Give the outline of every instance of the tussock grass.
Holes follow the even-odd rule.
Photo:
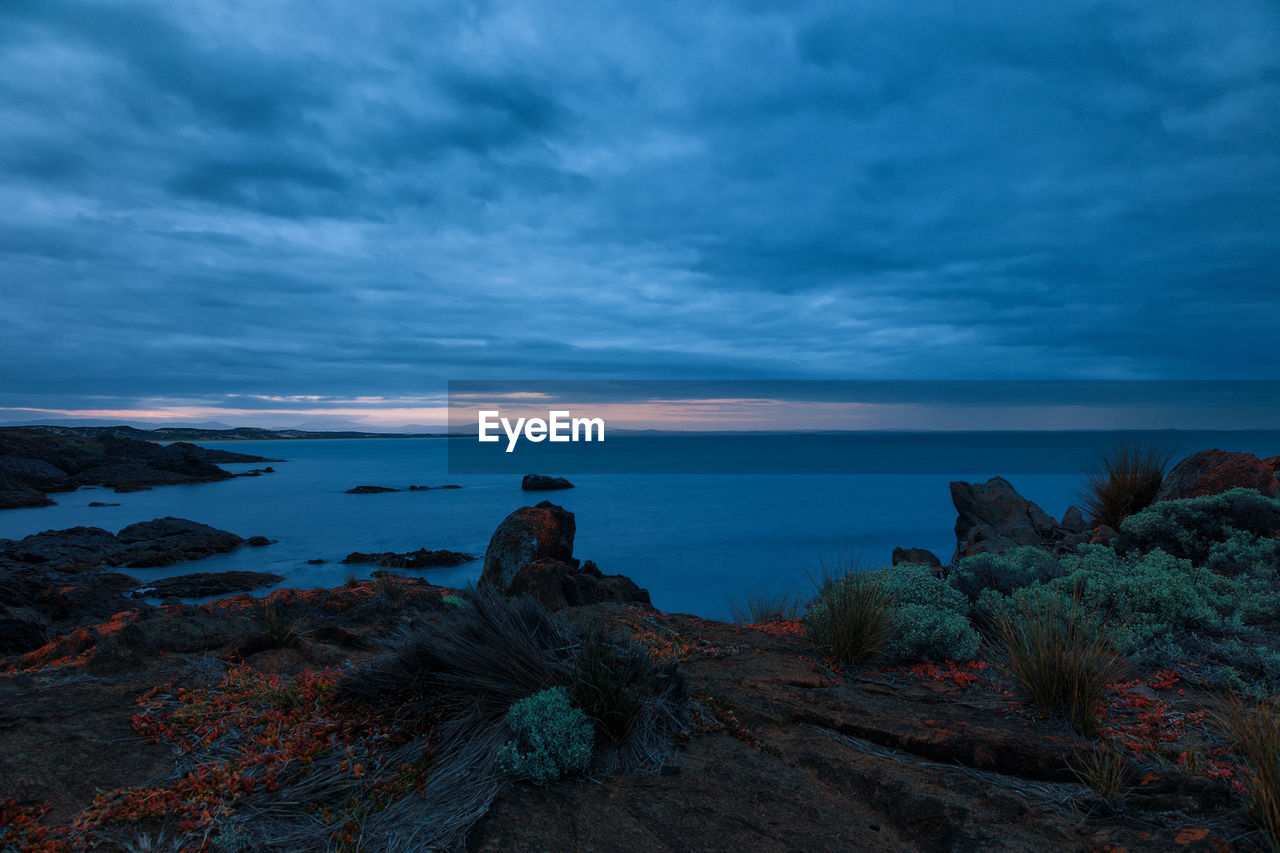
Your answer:
[[[861,664],[875,656],[892,640],[897,632],[896,605],[879,572],[862,571],[856,560],[841,558],[833,564],[824,562],[818,593],[805,611],[804,620],[807,633],[812,642],[840,662]]]
[[[1131,787],[1132,775],[1132,766],[1128,759],[1114,747],[1105,746],[1098,749],[1085,751],[1077,755],[1076,759],[1068,765],[1079,781],[1102,796],[1109,799],[1122,795]]]
[[[290,615],[281,611],[274,602],[263,602],[263,614],[266,627],[276,648],[284,648],[295,643],[306,636],[310,628],[310,621],[304,615]]]
[[[1128,661],[1115,650],[1119,645],[1117,629],[1082,604],[1078,597],[1066,597],[1051,591],[1041,591],[1021,597],[1015,604],[1012,613],[997,619],[997,635],[1005,649],[1008,670],[1032,702],[1054,713],[1062,713],[1077,730],[1086,735],[1095,735],[1100,727],[1103,700],[1108,686],[1120,680],[1128,670]]]
[[[1135,443],[1124,443],[1116,446],[1110,453],[1103,456],[1086,474],[1086,485],[1083,497],[1084,508],[1094,526],[1104,524],[1118,530],[1123,519],[1142,510],[1152,503],[1162,484],[1172,455],[1160,449]]]
[[[749,625],[778,620],[792,621],[800,617],[803,603],[797,598],[785,593],[775,593],[758,590],[747,590],[742,601],[730,604],[730,613],[733,623],[741,625]]]
[[[388,610],[397,610],[407,601],[408,590],[403,578],[388,571],[383,571],[376,574],[374,588],[374,599],[384,608]]]
[[[1236,751],[1246,760],[1245,780],[1251,799],[1251,816],[1268,837],[1273,850],[1280,850],[1280,707],[1275,699],[1253,702],[1244,700],[1237,696],[1228,696],[1216,703],[1213,715]]]

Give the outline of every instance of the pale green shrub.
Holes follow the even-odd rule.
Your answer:
[[[975,658],[981,639],[967,618],[969,603],[965,596],[952,587],[929,567],[909,564],[902,564],[878,570],[884,588],[894,605],[894,631],[884,650],[892,658],[912,660],[970,660]]]
[[[566,773],[584,770],[590,761],[594,739],[594,728],[582,710],[572,706],[565,688],[555,687],[541,691],[516,702],[509,709],[505,720],[516,738],[500,748],[497,758],[499,767],[505,772],[528,779],[539,785],[556,780]]]

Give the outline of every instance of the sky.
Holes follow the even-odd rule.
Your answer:
[[[1280,6],[1272,0],[1205,2],[646,2],[153,2],[4,0],[0,23],[0,422],[67,420],[390,427],[441,422],[448,379],[1280,379]]]

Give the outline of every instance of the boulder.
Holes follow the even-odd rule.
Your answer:
[[[892,565],[909,564],[927,566],[933,568],[941,568],[942,564],[940,559],[932,552],[926,549],[894,547],[891,558]]]
[[[561,490],[574,488],[573,484],[563,477],[553,477],[537,474],[525,474],[522,481],[522,490],[533,491]]]
[[[998,553],[1017,546],[1038,546],[1050,544],[1068,533],[1039,507],[1021,496],[1006,480],[997,476],[982,484],[955,482],[950,483],[951,494],[958,516],[955,526],[957,545],[953,560],[980,553]]]
[[[1088,531],[1088,526],[1082,510],[1077,505],[1072,505],[1067,509],[1062,518],[1061,526],[1072,534],[1081,534]]]
[[[536,506],[517,509],[499,525],[488,546],[479,586],[493,588],[505,596],[526,595],[536,598],[550,609],[606,602],[635,602],[650,605],[648,593],[621,575],[606,576],[591,561],[581,564],[572,554],[576,526],[574,514],[545,500]]]
[[[532,597],[551,610],[609,602],[627,602],[652,606],[648,592],[640,588],[630,579],[621,575],[605,576],[590,559],[578,567],[576,561],[542,560],[524,565],[516,574],[506,594],[513,596],[523,595]]]
[[[1269,497],[1280,497],[1280,483],[1270,465],[1251,454],[1213,449],[1198,452],[1181,461],[1168,473],[1154,501],[1200,497],[1217,494],[1236,487],[1252,488]]]
[[[543,560],[556,560],[577,565],[572,555],[576,527],[574,514],[546,500],[535,506],[518,509],[505,518],[495,531],[486,550],[480,583],[504,591],[509,589],[518,570],[525,565]]]

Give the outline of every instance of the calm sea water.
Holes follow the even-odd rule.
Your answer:
[[[981,468],[909,474],[584,474],[573,476],[576,489],[549,493],[522,493],[518,475],[448,474],[446,439],[334,440],[206,443],[241,452],[284,458],[272,475],[118,495],[105,488],[54,495],[58,506],[0,512],[0,538],[16,538],[42,530],[89,524],[115,531],[128,524],[166,515],[188,518],[246,536],[265,535],[278,542],[167,569],[131,571],[144,580],[192,571],[261,570],[285,576],[284,586],[334,586],[351,570],[366,577],[374,567],[342,565],[339,561],[351,551],[400,551],[447,548],[482,555],[494,528],[514,509],[549,498],[577,514],[576,556],[594,560],[607,573],[622,573],[649,589],[656,607],[722,618],[747,589],[808,594],[823,559],[853,553],[867,565],[887,564],[894,545],[926,547],[948,561],[955,544],[949,480],[984,480],[998,473],[1056,518],[1079,497],[1085,468],[1096,451],[1113,445],[1115,437],[1097,433],[1089,443],[1065,436],[1049,470],[1069,473],[1008,473],[984,438],[981,453],[971,453],[975,439],[961,434],[918,434],[921,452],[952,460],[981,459]],[[1267,456],[1280,453],[1280,433],[1182,434],[1172,444],[1181,454],[1205,447],[1245,450]],[[440,585],[463,585],[479,578],[480,561],[454,568],[424,570],[420,575]],[[463,485],[463,489],[348,496],[344,490],[360,484],[395,486],[449,484]],[[706,452],[769,454],[786,436],[760,436],[752,447],[708,441]],[[1005,436],[1010,460],[1025,457],[1026,442],[1035,442],[1036,452],[1055,452],[1043,437]],[[119,507],[89,508],[93,500],[119,502]],[[326,560],[323,565],[306,565],[312,557]],[[233,471],[260,466],[227,465]]]

